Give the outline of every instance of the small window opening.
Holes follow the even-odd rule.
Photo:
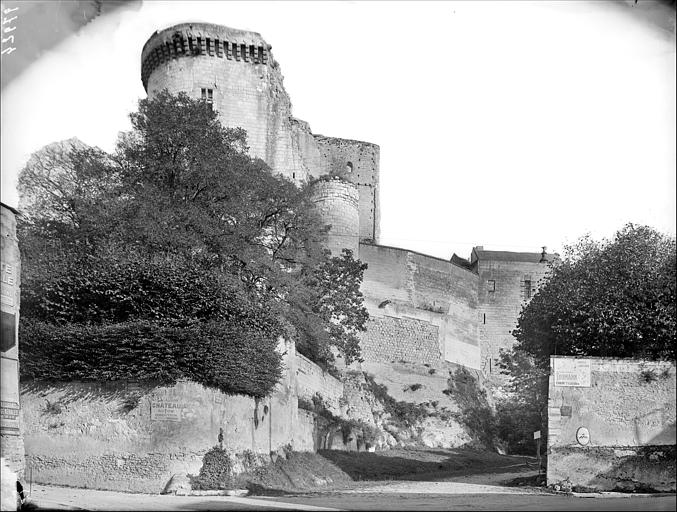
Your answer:
[[[495,280],[488,280],[487,283],[487,292],[491,293],[495,292]]]
[[[483,316],[483,324],[486,324],[486,313],[484,313]]]
[[[202,100],[206,101],[207,104],[210,110],[214,109],[213,108],[213,89],[206,88],[202,88],[201,91],[201,96]]]
[[[353,171],[353,166],[352,162],[347,162],[346,167],[346,173],[352,173]]]
[[[531,298],[532,294],[531,280],[525,280],[524,283],[524,298],[527,299]]]

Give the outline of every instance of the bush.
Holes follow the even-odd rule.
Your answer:
[[[412,427],[429,415],[426,407],[422,404],[417,404],[396,400],[389,394],[386,386],[376,383],[373,375],[367,374],[364,375],[368,390],[373,394],[376,399],[380,401],[383,405],[385,412],[390,414],[392,422],[406,428]],[[410,387],[419,386],[422,386],[419,384],[415,384]]]
[[[189,476],[193,489],[202,490],[225,489],[230,488],[233,484],[233,462],[229,454],[224,450],[216,445],[203,456],[203,464],[197,477]]]
[[[343,442],[347,444],[351,436],[355,436],[358,442],[371,446],[374,444],[380,432],[378,428],[361,420],[349,419],[342,418],[333,414],[326,406],[323,399],[319,393],[312,396],[312,401],[302,398],[298,398],[298,408],[307,410],[326,420],[327,423],[323,429],[325,434],[334,429],[340,430],[342,434]]]
[[[455,414],[456,419],[463,424],[488,447],[493,447],[496,433],[496,421],[486,396],[486,390],[480,388],[477,380],[465,367],[461,367],[455,373],[451,373],[448,382],[448,389],[443,391],[459,404],[459,412]]]
[[[152,380],[171,385],[179,378],[186,378],[226,393],[262,397],[271,393],[281,374],[281,355],[276,351],[277,340],[254,330],[218,322],[195,323],[190,325],[164,326],[148,321],[127,322],[108,325],[51,324],[22,318],[20,325],[22,352],[21,377],[45,380],[98,380]]]

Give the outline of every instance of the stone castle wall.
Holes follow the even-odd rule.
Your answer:
[[[296,355],[296,389],[297,397],[311,402],[314,395],[319,394],[322,398],[324,403],[331,412],[336,415],[340,414],[341,407],[340,403],[344,393],[344,387],[342,382],[331,375],[324,371],[314,363],[300,354]]]
[[[478,261],[478,316],[479,338],[481,349],[481,368],[484,374],[500,379],[498,364],[500,349],[511,349],[516,340],[511,334],[517,325],[517,320],[522,308],[537,291],[539,282],[545,277],[549,268],[548,263],[538,263],[538,254],[533,254],[535,261],[492,260],[490,251],[487,256]],[[525,287],[526,282],[530,283],[528,293]]]
[[[359,194],[355,185],[339,177],[334,177],[327,179],[321,179],[313,184],[312,200],[323,224],[331,226],[327,236],[326,248],[331,250],[333,256],[339,256],[343,248],[350,249],[356,258],[359,252]]]
[[[480,351],[477,324],[477,295],[478,277],[475,273],[444,260],[401,249],[362,243],[360,247],[359,258],[369,266],[364,275],[362,290],[370,317],[367,332],[361,336],[361,344],[366,359],[374,362],[411,361],[447,361],[478,369],[480,361]]]
[[[365,142],[315,135],[314,138],[318,148],[320,159],[309,163],[309,166],[317,168],[321,174],[329,174],[340,175],[357,186],[359,193],[359,235],[361,240],[377,241],[380,235],[379,200],[378,196],[379,186],[379,171],[380,149],[377,145]]]

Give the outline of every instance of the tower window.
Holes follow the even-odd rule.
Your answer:
[[[210,110],[214,109],[213,108],[213,89],[206,88],[202,88],[201,91],[201,96],[202,100],[206,101],[207,104]]]
[[[523,280],[524,285],[523,292],[523,298],[526,300],[531,298],[532,294],[532,279],[531,275],[524,275]]]
[[[487,283],[487,292],[491,293],[495,292],[495,280],[488,280]]]
[[[353,171],[353,166],[352,162],[347,162],[346,167],[346,173],[352,173]]]

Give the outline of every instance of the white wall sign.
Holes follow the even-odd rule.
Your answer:
[[[195,409],[190,407],[185,403],[169,399],[155,398],[151,400],[151,420],[160,421],[180,421],[188,419],[196,418]]]
[[[590,435],[588,429],[585,427],[581,427],[577,430],[576,434],[576,438],[578,443],[583,446],[589,444],[590,440]]]
[[[533,437],[536,440],[541,438],[541,431],[539,430],[534,432]]]
[[[564,359],[554,358],[554,365],[555,386],[566,387],[591,387],[591,361],[588,359],[578,359],[570,358]]]

